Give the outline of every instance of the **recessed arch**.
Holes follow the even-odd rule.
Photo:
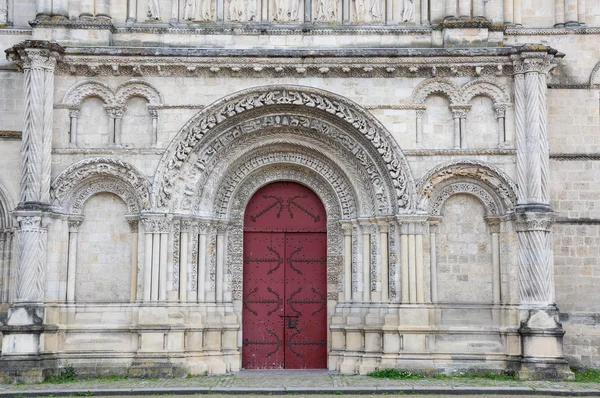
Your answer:
[[[79,109],[82,103],[86,98],[93,97],[98,97],[107,105],[112,105],[114,101],[114,92],[109,86],[101,82],[91,80],[87,80],[75,84],[69,89],[63,98],[62,103],[74,109]]]
[[[512,211],[516,205],[516,186],[504,172],[496,167],[480,161],[472,160],[461,160],[441,164],[430,171],[420,180],[417,186],[418,204],[418,210],[438,215],[444,200],[453,193],[463,192],[475,195],[482,201],[491,214],[502,215]]]
[[[237,138],[250,132],[277,126],[301,127],[335,140],[352,153],[353,146],[358,151],[354,156],[357,160],[366,162],[364,169],[374,173],[373,178],[384,182],[392,196],[390,206],[394,212],[407,213],[413,209],[414,184],[406,161],[396,142],[379,122],[355,103],[329,92],[301,86],[267,86],[242,91],[221,99],[206,108],[188,122],[169,146],[159,164],[152,192],[153,202],[158,209],[171,208],[174,197],[184,178],[185,165],[194,160],[197,152],[213,143],[210,147],[216,154],[223,146],[231,145]]]
[[[0,231],[5,230],[11,229],[13,226],[13,219],[9,212],[14,208],[14,203],[10,197],[7,192],[8,192],[2,184],[0,184]]]
[[[120,85],[115,91],[115,96],[114,101],[117,106],[125,107],[128,100],[133,97],[141,97],[147,100],[149,106],[155,106],[163,104],[162,98],[158,90],[151,84],[145,81],[137,79],[132,79]]]
[[[464,102],[468,104],[475,96],[485,96],[491,99],[494,104],[510,104],[510,96],[506,88],[502,86],[495,80],[487,78],[478,78],[463,85],[461,89]]]
[[[443,94],[449,101],[451,106],[454,105],[459,105],[463,103],[461,93],[461,89],[453,82],[447,79],[441,78],[432,78],[424,80],[417,85],[413,91],[412,98],[412,103],[421,105],[424,104],[427,97],[433,94]]]
[[[78,162],[70,166],[57,176],[52,185],[52,194],[53,204],[69,214],[81,214],[85,201],[96,193],[105,192],[114,193],[123,199],[128,206],[130,212],[137,213],[150,208],[149,193],[150,184],[144,175],[132,165],[126,162],[110,158],[90,158]]]

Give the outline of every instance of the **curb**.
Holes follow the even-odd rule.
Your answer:
[[[293,395],[315,395],[319,394],[342,395],[352,394],[357,395],[399,394],[412,395],[416,394],[425,395],[435,394],[442,395],[519,395],[574,396],[593,396],[600,397],[600,390],[577,390],[522,387],[465,387],[408,386],[404,387],[341,387],[337,388],[327,387],[296,387],[254,388],[199,387],[147,388],[93,389],[36,390],[8,391],[0,392],[1,398],[51,396],[55,397],[76,396],[115,396],[120,395],[124,396],[139,395],[202,395],[211,394],[234,395],[266,395],[270,394]]]

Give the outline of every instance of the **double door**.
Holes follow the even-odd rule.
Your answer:
[[[325,368],[327,357],[327,335],[326,331],[327,313],[326,280],[326,232],[244,232],[244,261],[242,366],[246,369],[306,369]]]

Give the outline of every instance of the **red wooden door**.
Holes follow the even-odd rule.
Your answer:
[[[247,369],[277,369],[281,368],[298,369],[325,368],[327,351],[326,314],[326,218],[324,206],[314,192],[299,184],[288,182],[277,182],[261,188],[251,199],[246,209],[244,233],[243,331],[242,366]]]

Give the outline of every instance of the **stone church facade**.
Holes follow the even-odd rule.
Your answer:
[[[86,374],[175,375],[234,372],[244,368],[323,368],[352,374],[391,366],[438,373],[458,370],[515,371],[525,378],[570,377],[569,366],[600,368],[599,304],[600,300],[600,0],[0,0],[0,44],[7,56],[0,64],[0,311],[2,337],[0,374],[34,381],[69,365]],[[306,277],[298,289],[290,287],[292,275]],[[311,326],[319,337],[301,337]]]

